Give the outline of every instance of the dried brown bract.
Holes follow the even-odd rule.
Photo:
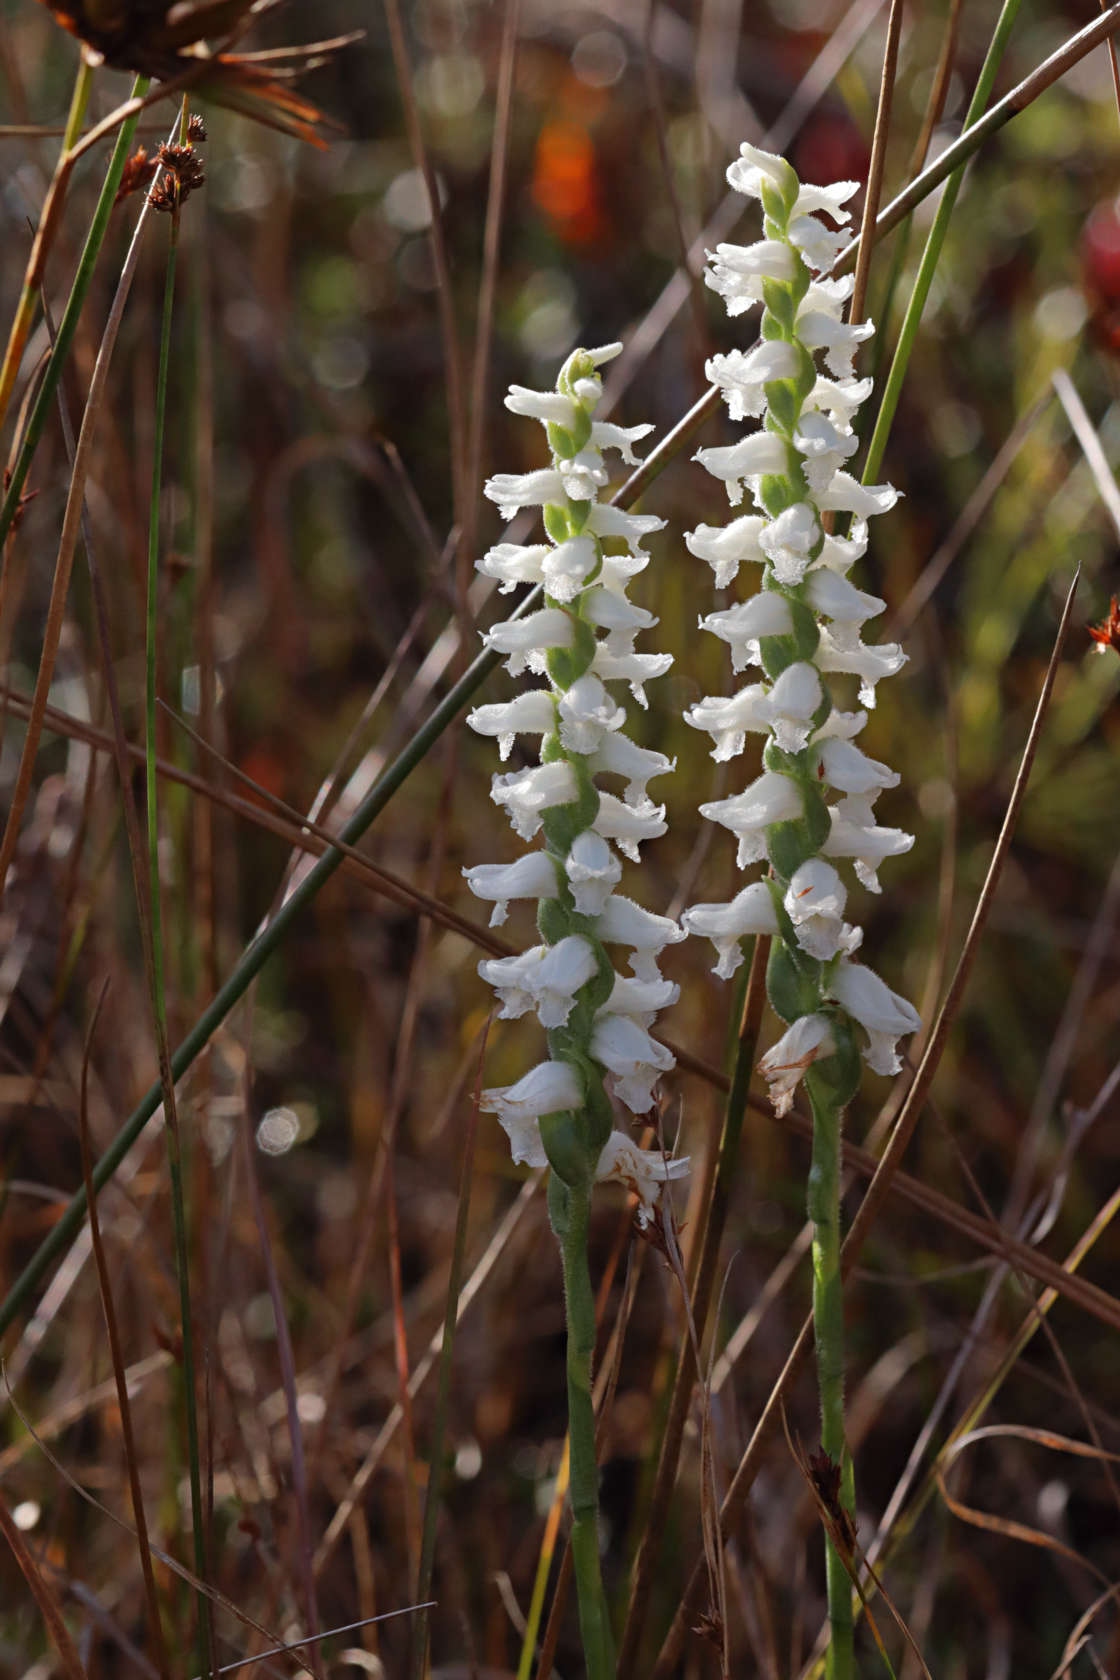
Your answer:
[[[114,201],[114,205],[137,192],[146,189],[151,183],[158,167],[157,163],[149,157],[145,147],[140,146],[126,162]]]

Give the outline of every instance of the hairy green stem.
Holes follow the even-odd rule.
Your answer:
[[[833,1465],[841,1467],[840,1504],[850,1517],[854,1516],[854,1481],[844,1431],[844,1388],[845,1366],[843,1292],[840,1265],[840,1182],[842,1109],[812,1092],[813,1140],[808,1192],[808,1212],[813,1225],[813,1313],[821,1419],[821,1447]],[[854,1669],[851,1581],[834,1541],[828,1537],[826,1560],[828,1610],[831,1634],[827,1667],[828,1680],[852,1680]]]
[[[562,1183],[554,1171],[549,1181],[549,1212],[561,1248],[565,1287],[570,1460],[570,1496],[573,1518],[571,1541],[581,1632],[588,1680],[613,1680],[615,1672],[614,1649],[600,1567],[598,1521],[598,1472],[591,1379],[596,1332],[595,1307],[588,1262],[591,1181],[576,1188]]]

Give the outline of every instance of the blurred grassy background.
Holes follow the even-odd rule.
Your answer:
[[[1078,606],[1009,867],[907,1169],[976,1212],[1060,1190],[1045,1251],[1061,1259],[1116,1189],[1120,1152],[1116,1096],[1077,1134],[1118,1058],[1119,663],[1086,636],[1119,588],[1116,533],[1059,402],[1047,402],[962,542],[956,522],[1056,368],[1067,368],[1111,462],[1120,448],[1119,119],[1103,50],[1013,123],[969,168],[884,467],[906,498],[875,530],[857,581],[886,598],[912,658],[882,696],[863,745],[903,775],[879,809],[918,843],[884,871],[883,896],[852,895],[868,961],[930,1016],[983,880],[1075,566],[1082,566]],[[323,152],[208,108],[207,187],[186,206],[165,482],[161,673],[166,757],[229,789],[234,778],[176,720],[198,725],[199,670],[212,658],[220,693],[213,744],[242,775],[305,812],[341,755],[348,809],[476,648],[456,652],[453,441],[428,218],[380,8],[292,2],[261,20],[262,43],[366,32],[304,86],[343,129]],[[393,1276],[412,1370],[441,1319],[479,1031],[490,1005],[469,940],[339,875],[182,1089],[206,1415],[213,1583],[270,1628],[304,1629],[282,1354],[247,1174],[255,1172],[291,1335],[316,1544],[398,1396]],[[786,3],[546,6],[522,0],[489,365],[471,393],[484,473],[541,465],[541,434],[500,406],[509,382],[548,387],[570,347],[639,337],[613,417],[669,429],[702,392],[704,356],[750,338],[698,284],[657,332],[648,317],[725,192],[723,172],[739,143],[782,123],[803,179],[865,175],[885,25],[882,9]],[[76,1111],[84,1039],[104,980],[110,988],[91,1051],[90,1125],[101,1148],[156,1074],[118,790],[109,759],[58,733],[39,752],[36,802],[2,906],[2,1268],[10,1280],[81,1179]],[[526,1204],[457,1341],[434,1595],[432,1672],[513,1671],[565,1423],[559,1271],[541,1195]],[[894,1556],[886,1581],[936,1676],[1049,1675],[1077,1618],[1120,1570],[1115,1483],[1103,1467],[1007,1438],[976,1447],[953,1476],[956,1498],[1046,1533],[1088,1563],[961,1524],[934,1498]],[[994,1264],[930,1216],[893,1201],[851,1291],[851,1388],[862,1537],[870,1536],[954,1360],[964,1357],[936,1442],[997,1367],[1026,1311],[1020,1283],[1004,1281],[971,1347],[964,1340]],[[732,891],[733,849],[694,817],[719,775],[679,713],[701,691],[727,691],[722,648],[693,630],[713,602],[709,569],[686,554],[679,532],[727,518],[711,479],[680,456],[641,504],[670,521],[633,596],[662,620],[644,644],[678,656],[634,732],[679,760],[660,787],[672,827],[623,886],[656,911]],[[432,0],[405,15],[418,110],[442,199],[456,337],[468,371],[484,275],[483,240],[505,6]],[[801,1225],[807,1150],[789,1131],[752,1112],[728,1232],[716,1357],[770,1284],[777,1293],[715,1397],[720,1477],[732,1471],[807,1307],[808,1263],[778,1270]],[[155,1538],[187,1562],[174,1288],[161,1143],[154,1133],[102,1206]],[[141,737],[143,598],[153,379],[167,229],[151,226],[117,354],[87,499],[130,736]],[[169,785],[164,879],[173,1039],[181,1036],[284,885],[288,843]],[[147,1673],[134,1545],[74,1490],[7,1411],[1,1487],[61,1597],[91,1676]],[[75,1259],[41,1319],[7,1349],[15,1399],[71,1476],[121,1516],[129,1507],[94,1271]],[[733,1550],[733,1673],[798,1673],[823,1607],[815,1512],[778,1434]],[[493,746],[457,726],[371,831],[369,855],[479,924],[461,866],[514,857],[519,845],[487,797]],[[434,1383],[396,1434],[317,1583],[323,1627],[411,1603]],[[603,1452],[608,1584],[621,1601],[664,1381],[683,1335],[677,1286],[652,1252],[644,1255]],[[1001,1388],[987,1421],[1034,1425],[1119,1447],[1116,1330],[1062,1304]],[[31,502],[9,553],[10,689],[32,688],[68,470],[57,426],[37,456]],[[63,120],[77,52],[40,5],[0,7],[0,116],[13,123]],[[0,303],[9,317],[58,141],[6,135],[0,189]],[[907,171],[946,23],[941,7],[907,16],[888,162],[888,196]],[[700,949],[675,948],[664,962],[684,993],[665,1030],[695,1054],[722,1064],[731,1000]],[[107,727],[86,575],[78,565],[53,703]],[[483,1117],[471,1195],[469,1262],[480,1257],[520,1188],[499,1128]],[[650,1651],[700,1550],[696,1441],[691,1441],[658,1582]],[[13,1676],[56,1673],[34,1603],[4,1561],[0,1669]],[[65,396],[76,419],[135,211],[124,203],[94,285]],[[328,1642],[322,1672],[406,1672],[407,1618]],[[665,1092],[700,1187],[720,1116],[718,1093],[679,1073]],[[1048,4],[1020,21],[998,93],[1089,19],[1089,9]],[[966,6],[940,140],[959,124],[995,18],[991,6]],[[56,313],[65,295],[104,160],[81,167],[47,277]],[[885,320],[894,235],[875,254],[869,307],[887,357],[930,213],[923,207]],[[490,1031],[486,1081],[504,1084],[538,1058],[538,1028],[524,1021]],[[1106,1607],[1070,1673],[1120,1673],[1118,1618]],[[194,1600],[157,1565],[184,1675]],[[600,1264],[626,1234],[626,1209],[604,1194],[594,1236]],[[1120,1249],[1107,1231],[1084,1271],[1116,1294]],[[479,482],[468,487],[479,553],[502,533]],[[790,1428],[815,1441],[811,1372],[790,1403]],[[811,102],[804,83],[844,31],[850,48]],[[219,1610],[221,1661],[260,1647]],[[871,1078],[849,1127],[862,1140],[886,1091]],[[6,720],[0,786],[9,792],[24,727]],[[98,115],[126,94],[126,76],[97,76]],[[694,1639],[681,1673],[716,1673],[711,1651]],[[577,1673],[570,1625],[557,1671]],[[722,419],[700,441],[732,440]],[[171,120],[157,107],[149,147]]]

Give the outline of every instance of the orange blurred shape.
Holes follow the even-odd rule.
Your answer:
[[[604,229],[597,188],[594,148],[587,130],[566,120],[548,123],[541,131],[537,143],[532,184],[532,197],[560,238],[571,244],[587,244],[599,237]]]

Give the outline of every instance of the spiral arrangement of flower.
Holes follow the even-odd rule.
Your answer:
[[[671,655],[635,652],[636,637],[657,621],[627,598],[627,583],[649,563],[640,542],[664,521],[619,510],[597,499],[608,478],[602,451],[614,448],[633,463],[632,445],[652,428],[622,428],[593,418],[602,390],[598,366],[622,349],[618,344],[569,356],[551,393],[512,387],[506,406],[544,424],[553,461],[548,469],[490,478],[485,492],[510,519],[524,506],[542,506],[547,543],[496,545],[478,565],[507,591],[524,582],[543,586],[544,607],[495,626],[484,639],[517,678],[527,671],[540,682],[506,702],[480,706],[467,717],[475,731],[497,738],[504,759],[519,735],[541,738],[538,764],[493,778],[491,793],[525,841],[543,834],[543,845],[509,865],[479,865],[464,871],[472,891],[495,904],[492,923],[504,921],[510,899],[536,900],[540,943],[513,957],[484,961],[479,972],[496,989],[505,1018],[535,1011],[547,1034],[549,1055],[513,1086],[485,1091],[481,1105],[499,1116],[516,1161],[549,1167],[549,1213],[563,1256],[567,1318],[572,1542],[584,1649],[590,1680],[610,1680],[614,1670],[613,1644],[599,1566],[597,1471],[591,1381],[596,1319],[587,1258],[591,1190],[596,1181],[618,1179],[637,1193],[639,1222],[648,1224],[665,1183],[687,1172],[688,1162],[639,1148],[613,1121],[616,1101],[640,1116],[651,1109],[655,1081],[674,1064],[672,1054],[649,1034],[657,1012],[675,1001],[679,988],[659,973],[657,954],[684,934],[676,923],[617,893],[623,855],[638,861],[640,843],[665,833],[664,809],[648,798],[647,783],[673,767],[664,754],[637,746],[622,730],[627,716],[608,686],[623,680],[644,706],[644,683],[669,669]],[[629,973],[616,973],[606,947],[629,949]],[[610,776],[622,781],[621,794],[599,786]]]
[[[716,760],[740,754],[750,733],[765,736],[762,773],[741,792],[700,807],[704,815],[735,833],[740,867],[763,863],[767,872],[726,903],[695,904],[682,918],[686,931],[712,939],[721,976],[735,972],[745,935],[772,936],[767,995],[787,1029],[760,1062],[778,1113],[784,1113],[803,1079],[814,1111],[814,1138],[807,1200],[813,1225],[814,1318],[822,1424],[821,1451],[849,1516],[854,1512],[854,1482],[844,1434],[844,1366],[839,1183],[841,1119],[860,1082],[860,1054],[881,1075],[899,1071],[898,1039],[921,1025],[913,1007],[855,958],[863,932],[844,920],[847,890],[836,863],[850,860],[861,883],[877,892],[879,864],[910,849],[913,836],[877,823],[873,803],[899,776],[856,746],[868,710],[843,711],[834,703],[827,679],[834,674],[858,677],[861,707],[873,707],[877,683],[899,671],[906,657],[898,645],[864,643],[860,630],[886,603],[858,589],[846,575],[866,550],[868,518],[890,510],[898,495],[889,485],[862,486],[845,468],[858,447],[852,420],[872,385],[853,376],[853,354],[874,328],[843,321],[853,281],[827,276],[847,238],[819,218],[845,224],[856,182],[804,187],[787,161],[747,144],[727,173],[733,188],[762,202],[764,238],[749,247],[720,244],[704,277],[735,316],[762,304],[761,340],[753,349],[713,357],[706,367],[735,420],[758,419],[761,425],[733,446],[701,449],[696,458],[725,485],[733,507],[748,488],[756,508],[722,529],[702,525],[685,537],[690,551],[713,566],[717,587],[727,587],[747,561],[762,566],[759,592],[700,621],[728,644],[735,672],[758,667],[762,677],[727,697],[705,697],[686,713],[687,722],[712,736]],[[827,1558],[831,1680],[847,1680],[853,1672],[851,1586],[842,1552],[830,1537]],[[834,515],[851,516],[847,536],[832,531]]]

